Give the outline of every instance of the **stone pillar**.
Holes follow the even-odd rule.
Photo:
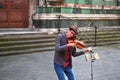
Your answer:
[[[32,16],[35,12],[36,6],[36,0],[29,0],[29,28],[32,28],[33,27],[32,22]]]

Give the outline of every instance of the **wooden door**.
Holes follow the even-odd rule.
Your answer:
[[[28,27],[28,0],[0,0],[0,28],[24,28]]]

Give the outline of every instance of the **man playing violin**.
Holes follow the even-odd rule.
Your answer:
[[[76,36],[78,33],[78,26],[70,26],[67,32],[63,34],[58,34],[56,37],[55,51],[54,58],[54,68],[59,80],[65,80],[65,75],[67,76],[68,80],[75,80],[75,78],[72,68],[72,56],[74,57],[82,55],[87,52],[89,52],[89,50],[87,48],[82,51],[78,52],[76,50],[76,43],[70,42],[70,40],[71,40],[76,37]]]

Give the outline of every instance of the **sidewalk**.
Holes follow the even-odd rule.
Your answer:
[[[53,59],[54,51],[50,51],[52,52],[45,52],[29,54],[14,55],[10,56],[4,56],[0,57],[0,80],[57,80],[57,77],[54,71],[53,64]],[[120,49],[112,47],[95,47],[93,51],[99,53],[100,57],[100,60],[97,60],[93,62],[93,73],[94,79],[92,80],[119,80],[120,78]],[[73,68],[76,78],[76,80],[91,80],[91,66],[90,61],[86,62],[85,57],[83,54],[82,56],[81,56],[74,58],[73,59]]]

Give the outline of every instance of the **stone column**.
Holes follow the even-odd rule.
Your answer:
[[[32,16],[35,12],[36,6],[36,0],[29,0],[29,28],[30,28],[34,27],[32,25]]]

